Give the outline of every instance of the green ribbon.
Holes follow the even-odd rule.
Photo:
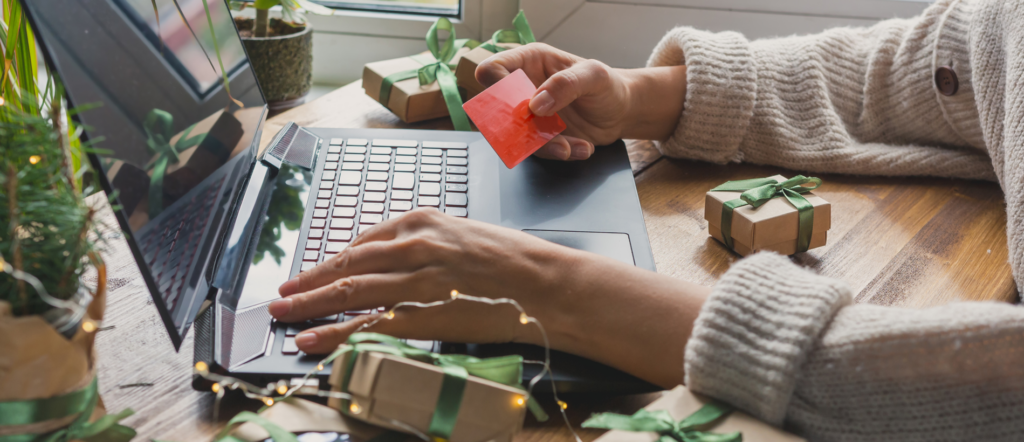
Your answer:
[[[808,251],[813,230],[814,206],[801,195],[819,188],[823,181],[818,178],[798,175],[780,183],[771,177],[726,182],[710,191],[723,191],[742,192],[740,198],[728,201],[723,204],[720,229],[725,243],[728,248],[733,249],[734,245],[731,233],[731,227],[734,210],[739,207],[749,205],[756,209],[771,199],[784,197],[798,210],[798,220],[797,253]],[[813,183],[813,187],[805,187],[806,183]]]
[[[200,143],[206,134],[197,135],[189,139],[189,135],[195,124],[189,126],[175,144],[171,146],[170,141],[173,136],[173,116],[169,113],[160,109],[153,109],[147,115],[144,121],[143,127],[147,137],[146,146],[156,156],[156,160],[152,162],[147,166],[146,170],[152,170],[148,201],[150,219],[156,218],[163,209],[163,183],[166,171],[169,165],[178,163],[180,159],[179,154],[183,151]]]
[[[707,404],[689,416],[680,421],[675,421],[667,411],[663,410],[651,411],[642,409],[630,416],[614,413],[600,413],[594,415],[582,423],[582,427],[640,432],[654,432],[660,435],[658,442],[742,442],[742,435],[738,432],[719,434],[702,431],[698,429],[728,415],[733,409],[725,404],[714,402]]]
[[[461,131],[468,131],[472,130],[468,117],[462,107],[462,99],[457,86],[455,75],[453,71],[455,67],[451,62],[457,52],[464,47],[474,48],[480,44],[476,40],[468,39],[457,39],[452,23],[446,17],[440,17],[430,28],[426,36],[426,43],[432,57],[429,61],[417,56],[409,57],[425,65],[420,68],[399,72],[386,76],[382,81],[381,88],[378,101],[386,107],[393,87],[396,82],[418,77],[421,87],[437,82],[443,96],[455,129]],[[438,34],[438,30],[449,31],[449,37],[440,45]]]
[[[73,440],[80,440],[88,442],[129,442],[136,434],[135,430],[117,423],[134,413],[130,408],[114,415],[107,415],[94,422],[89,421],[99,400],[98,389],[98,381],[95,377],[86,388],[51,398],[31,400],[0,402],[0,427],[28,425],[79,414],[77,418],[68,426],[46,434],[24,434],[0,436],[0,442],[65,442]]]
[[[512,355],[483,359],[466,355],[452,354],[439,354],[411,346],[394,337],[381,334],[364,332],[351,335],[346,346],[341,347],[329,356],[324,362],[329,362],[346,353],[351,353],[347,360],[341,387],[342,391],[347,393],[354,366],[359,354],[363,352],[378,352],[428,363],[440,367],[444,373],[441,391],[428,430],[428,435],[445,439],[450,439],[460,407],[467,377],[471,375],[525,390],[521,384],[523,358],[519,355]],[[548,417],[531,396],[526,403],[529,409],[539,421],[546,421]],[[350,402],[343,400],[343,411],[347,412]]]
[[[490,40],[480,46],[491,52],[497,53],[508,49],[496,45],[499,43],[515,43],[523,45],[536,42],[536,39],[528,22],[522,9],[513,20],[513,25],[514,29],[505,29],[496,31]]]

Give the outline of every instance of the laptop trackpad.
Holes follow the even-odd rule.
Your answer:
[[[524,229],[523,231],[551,242],[576,249],[590,252],[605,256],[630,265],[635,265],[628,235],[624,233],[616,233],[569,231]]]

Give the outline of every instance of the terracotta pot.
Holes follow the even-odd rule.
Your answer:
[[[272,35],[267,37],[256,37],[251,35],[254,19],[236,18],[236,23],[241,33],[243,42],[261,88],[271,110],[280,111],[303,103],[312,86],[312,27],[308,22],[301,28],[295,28],[278,19],[271,19],[270,26],[273,34],[275,30],[284,35]],[[298,32],[287,33],[294,30]]]

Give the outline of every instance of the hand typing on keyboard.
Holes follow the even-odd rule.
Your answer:
[[[483,297],[515,299],[546,328],[552,347],[608,363],[644,377],[644,370],[660,369],[647,378],[656,382],[677,383],[681,378],[682,352],[690,327],[678,326],[679,322],[695,318],[709,289],[630,266],[605,257],[557,245],[522,232],[423,208],[382,222],[361,233],[339,253],[282,285],[279,290],[283,298],[269,304],[270,314],[282,322],[295,322],[353,311],[372,311],[404,301],[429,302],[448,299],[452,290]],[[398,310],[394,319],[380,321],[369,330],[404,338],[479,343],[504,342],[544,343],[536,327],[519,323],[519,313],[510,305],[495,306],[458,300],[446,306],[427,309],[408,307]],[[313,354],[332,352],[355,330],[385,313],[375,313],[302,331],[294,340],[301,351]],[[636,356],[644,350],[663,356],[665,365],[649,365]]]

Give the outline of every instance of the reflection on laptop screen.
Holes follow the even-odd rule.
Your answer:
[[[201,0],[63,0],[34,0],[26,3],[39,35],[66,88],[72,106],[100,105],[79,115],[89,138],[103,151],[99,161],[109,184],[115,190],[123,217],[136,244],[151,289],[160,294],[158,306],[177,346],[203,300],[194,296],[213,241],[211,235],[223,221],[223,212],[254,156],[253,142],[263,117],[265,104],[224,0],[207,0],[210,10],[209,20]],[[223,86],[221,66],[227,71],[229,90]]]

